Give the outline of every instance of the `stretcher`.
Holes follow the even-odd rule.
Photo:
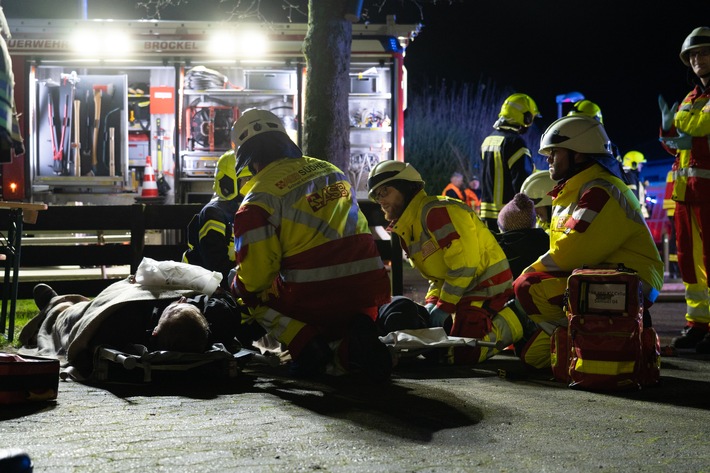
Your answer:
[[[246,365],[257,364],[274,366],[279,364],[278,356],[264,355],[253,350],[241,349],[232,354],[221,344],[214,344],[211,349],[203,353],[190,353],[171,351],[150,351],[144,345],[134,344],[125,346],[120,350],[107,346],[98,346],[94,351],[93,370],[87,377],[70,365],[60,370],[59,377],[63,380],[73,379],[80,382],[99,383],[125,382],[150,383],[158,378],[165,379],[176,373],[187,373],[201,378],[230,379],[238,377]]]

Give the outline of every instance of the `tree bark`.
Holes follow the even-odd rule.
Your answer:
[[[348,0],[309,0],[308,32],[304,41],[304,49],[307,71],[305,83],[305,93],[303,147],[306,155],[329,161],[346,172],[349,166],[350,145],[349,128],[350,124],[348,101],[350,89],[349,73],[351,53],[352,24],[344,18],[345,6]]]

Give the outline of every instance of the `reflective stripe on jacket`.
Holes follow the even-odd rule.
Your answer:
[[[652,302],[663,284],[663,263],[640,209],[638,200],[624,182],[613,176],[600,165],[594,164],[555,188],[557,194],[553,199],[553,212],[550,228],[550,250],[530,266],[539,272],[565,271],[570,272],[576,268],[606,264],[617,265],[621,263],[637,272],[644,283],[646,295]]]
[[[238,267],[236,284],[246,303],[253,308],[262,304],[294,317],[330,314],[336,309],[352,312],[386,303],[390,298],[390,282],[366,219],[359,209],[356,197],[342,171],[328,162],[305,156],[297,159],[285,159],[270,163],[245,185],[246,196],[235,218],[235,243]]]
[[[429,196],[421,190],[407,206],[402,215],[389,229],[398,235],[413,265],[431,283],[426,298],[427,302],[436,302],[441,308],[450,313],[456,312],[456,306],[464,298],[469,306],[472,301],[478,301],[477,305],[512,288],[512,276],[506,256],[494,237],[471,208],[462,202],[442,196]]]
[[[200,266],[210,270],[220,272],[223,276],[221,286],[227,288],[228,272],[235,267],[235,255],[233,229],[234,216],[242,199],[226,200],[220,200],[216,199],[206,204],[196,216],[190,222],[188,226],[188,249],[183,255],[182,261],[188,263]]]
[[[513,199],[514,195],[519,191],[524,181],[533,171],[533,167],[531,153],[522,137],[517,132],[506,130],[495,130],[492,134],[485,138],[481,146],[482,168],[481,191],[481,218],[497,219],[498,214],[504,205]]]

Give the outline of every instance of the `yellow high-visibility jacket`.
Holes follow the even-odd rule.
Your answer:
[[[485,226],[473,209],[460,201],[442,196],[429,196],[422,190],[414,197],[398,220],[390,225],[389,230],[398,235],[411,263],[431,283],[425,301],[435,303],[448,313],[455,313],[457,304],[464,299],[469,306],[473,301],[477,305],[512,288],[512,276],[506,256],[493,235]]]
[[[675,136],[680,131],[693,137],[691,149],[677,150],[664,146],[668,151],[677,157],[672,167],[675,182],[672,195],[673,201],[694,204],[706,203],[710,193],[710,88],[703,89],[698,86],[686,96],[680,105],[674,117],[674,125],[669,132],[662,132],[662,136]]]
[[[642,214],[638,200],[624,182],[612,175],[600,165],[594,164],[554,189],[552,218],[550,228],[550,250],[530,266],[535,271],[542,272],[563,271],[570,272],[577,268],[606,264],[623,265],[636,271],[643,282],[645,294],[652,302],[663,284],[663,262]]]
[[[355,193],[342,171],[329,162],[304,156],[296,159],[284,159],[271,163],[254,176],[245,186],[245,198],[235,217],[235,245],[237,256],[237,276],[235,283],[244,300],[250,307],[267,306],[300,320],[326,317],[336,310],[355,312],[362,308],[372,308],[390,301],[391,294],[390,281],[364,214],[359,209]]]

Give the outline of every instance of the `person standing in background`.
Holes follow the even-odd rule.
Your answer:
[[[481,205],[480,196],[480,181],[478,177],[474,175],[469,181],[466,188],[464,189],[465,201],[468,205],[476,211],[476,213],[480,215],[480,209]]]
[[[629,151],[624,155],[622,164],[628,182],[628,186],[637,197],[640,203],[644,217],[648,219],[649,215],[648,209],[646,205],[646,189],[649,185],[648,181],[644,179],[641,173],[643,166],[646,160],[643,154],[637,151]]]
[[[442,190],[442,195],[457,199],[463,201],[465,201],[464,189],[463,185],[464,181],[464,176],[459,172],[454,172],[451,176],[449,184]]]
[[[523,182],[534,170],[531,152],[522,136],[533,123],[534,119],[540,116],[536,103],[527,94],[517,93],[508,97],[502,105],[498,120],[493,124],[494,132],[483,140],[481,147],[482,169],[481,196],[481,209],[480,216],[491,232],[499,232],[497,221],[498,215],[503,206],[512,199],[515,194],[519,192]]]
[[[685,287],[686,313],[686,324],[680,335],[672,340],[671,345],[678,349],[694,349],[699,353],[710,353],[710,299],[708,293],[708,260],[710,256],[710,159],[710,108],[707,104],[710,100],[710,27],[697,27],[687,36],[681,47],[680,59],[693,72],[695,87],[686,96],[680,105],[669,106],[663,97],[659,95],[658,100],[662,118],[660,134],[660,140],[665,149],[676,157],[672,169],[674,182],[671,199],[676,203],[673,215],[676,234],[677,253],[680,272]]]

